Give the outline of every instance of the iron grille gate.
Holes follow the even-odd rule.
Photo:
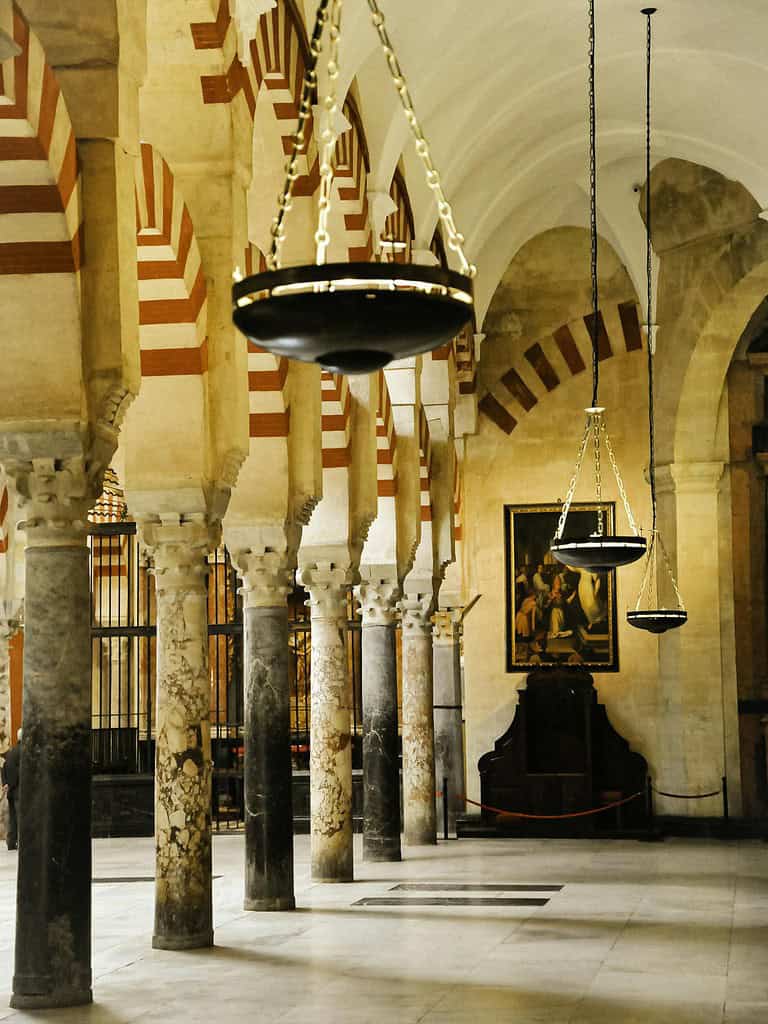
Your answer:
[[[147,555],[139,545],[135,522],[91,524],[92,720],[91,744],[93,768],[95,775],[123,776],[152,774],[154,768],[156,657],[156,610],[155,589]],[[225,548],[211,554],[208,584],[209,657],[211,681],[211,732],[214,767],[212,814],[215,827],[222,830],[243,825],[243,737],[244,703],[242,651],[242,601],[238,591],[238,579]],[[309,769],[311,629],[306,592],[296,586],[289,600],[289,625],[292,749],[293,768],[300,773]],[[353,768],[362,767],[361,624],[350,594],[347,639],[347,654],[352,692]]]

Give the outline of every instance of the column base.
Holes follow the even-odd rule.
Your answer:
[[[364,838],[363,855],[363,860],[367,862],[400,862],[402,858],[401,846],[399,840],[385,840],[377,841]]]
[[[52,992],[45,994],[25,994],[13,993],[9,1001],[9,1007],[16,1009],[30,1009],[28,1010],[62,1008],[93,1004],[93,994],[91,989],[81,990]]]
[[[243,906],[245,911],[277,912],[283,912],[292,911],[296,909],[295,899],[292,897],[272,897],[274,898],[253,899],[245,898]]]
[[[161,950],[180,951],[192,949],[211,947],[213,946],[213,931],[199,933],[195,935],[187,936],[165,936],[153,935],[152,942],[152,948]]]
[[[404,844],[407,846],[437,846],[437,838],[435,835],[425,836],[416,836],[410,837],[406,835],[404,838]]]

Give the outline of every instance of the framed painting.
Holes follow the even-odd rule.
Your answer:
[[[615,570],[593,571],[561,564],[551,554],[549,546],[556,530],[561,509],[559,504],[505,505],[507,672],[527,672],[544,667],[579,667],[592,671],[608,672],[619,671],[618,654]],[[566,523],[565,537],[585,536],[595,531],[597,513],[602,514],[605,534],[614,532],[614,503],[573,503]]]

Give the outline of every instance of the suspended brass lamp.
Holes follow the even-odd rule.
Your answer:
[[[657,634],[682,626],[687,620],[687,615],[668,555],[657,527],[657,506],[655,472],[654,366],[656,331],[652,314],[653,284],[652,275],[651,118],[652,18],[657,8],[646,8],[641,11],[646,17],[646,205],[646,254],[648,335],[647,341],[649,430],[649,478],[652,512],[651,538],[645,568],[635,609],[626,613],[629,625]],[[661,563],[669,580],[676,599],[676,608],[654,607],[654,593],[658,601],[659,567]]]
[[[588,0],[589,39],[589,155],[592,307],[591,330],[592,358],[592,402],[586,410],[587,418],[575,466],[550,550],[557,560],[567,565],[596,570],[613,568],[637,561],[646,551],[646,539],[641,536],[634,519],[605,423],[605,409],[599,403],[599,355],[598,346],[600,315],[599,308],[598,271],[595,62],[595,25],[594,0]],[[587,536],[565,537],[567,520],[584,459],[591,440],[594,465],[595,496],[599,507],[602,501],[601,452],[605,448],[632,533],[624,535],[606,535],[606,511],[598,507],[595,532]]]
[[[326,369],[343,373],[375,372],[392,360],[427,352],[450,342],[474,317],[472,282],[476,270],[465,255],[463,237],[459,232],[413,106],[412,100],[377,0],[367,0],[384,55],[434,197],[449,247],[457,255],[462,272],[407,263],[379,262],[326,263],[330,240],[328,224],[332,198],[334,149],[337,142],[333,127],[339,108],[336,92],[342,0],[319,0],[303,85],[298,121],[272,231],[272,243],[267,259],[267,271],[236,282],[233,287],[233,319],[237,327],[255,343],[277,355],[319,364]],[[306,145],[306,128],[317,91],[317,66],[327,28],[328,41],[327,68],[328,91],[322,102],[323,115],[320,136],[320,184],[315,264],[281,268],[280,256],[299,158]]]

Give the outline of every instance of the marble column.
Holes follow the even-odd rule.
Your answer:
[[[26,1009],[83,1005],[91,1002],[91,798],[90,771],[91,683],[90,587],[86,524],[91,486],[81,457],[67,460],[37,458],[12,468],[26,521],[19,526],[26,531],[25,570],[25,623],[22,756],[21,760],[15,968],[11,1006]]]
[[[400,824],[400,768],[397,697],[396,610],[399,588],[396,582],[381,580],[363,583],[356,591],[362,612],[362,699],[363,721],[363,843],[364,859],[370,861],[401,861]]]
[[[249,553],[236,556],[236,563],[243,576],[245,708],[245,893],[244,906],[245,910],[284,911],[294,909],[293,834],[288,612],[286,599],[291,587],[290,575],[281,556],[273,552]]]
[[[300,582],[310,592],[311,626],[311,708],[310,763],[311,861],[312,878],[319,882],[343,882],[353,880],[352,765],[351,736],[351,685],[347,665],[346,640],[347,596],[352,575],[346,570],[326,563],[302,569]]]
[[[187,517],[163,516],[162,521],[143,524],[142,539],[153,557],[157,604],[157,649],[155,790],[156,885],[153,948],[179,950],[209,946],[213,944],[211,860],[211,788],[210,689],[207,620],[207,554],[217,543],[216,531],[207,524],[202,513]]]
[[[406,845],[436,844],[436,795],[433,707],[433,664],[431,610],[432,598],[430,594],[414,596],[407,595],[400,604],[402,612],[402,721],[404,836]]]
[[[434,615],[433,644],[435,762],[437,789],[442,791],[444,778],[448,780],[448,824],[450,832],[455,832],[457,814],[464,813],[464,765],[459,612],[453,609],[439,611]],[[440,799],[440,811],[442,824],[443,803]]]

